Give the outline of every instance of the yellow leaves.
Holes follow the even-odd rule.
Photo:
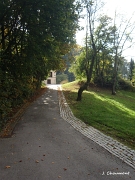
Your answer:
[[[8,169],[12,167],[11,166],[7,166],[4,168]]]
[[[36,159],[35,163],[39,163],[38,159],[37,161]]]

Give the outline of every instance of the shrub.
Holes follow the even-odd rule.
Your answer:
[[[57,75],[56,78],[56,82],[57,84],[61,84],[63,82],[67,83],[68,82],[68,78],[67,74],[62,73],[62,74]]]
[[[135,91],[135,88],[129,80],[125,80],[125,79],[120,78],[119,77],[118,82],[117,88],[122,90]]]
[[[94,82],[97,86],[107,88],[112,88],[112,78],[110,77],[95,77],[94,80]]]

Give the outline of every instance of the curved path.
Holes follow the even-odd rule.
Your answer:
[[[121,180],[134,179],[135,173],[135,169],[115,156],[107,150],[99,145],[95,142],[76,130],[71,124],[64,121],[60,114],[59,103],[56,86],[50,86],[45,94],[43,95],[28,107],[21,119],[18,123],[15,128],[14,133],[11,138],[0,139],[0,180],[25,180],[23,179],[32,180],[55,180],[59,179],[66,180],[117,180],[115,179]]]

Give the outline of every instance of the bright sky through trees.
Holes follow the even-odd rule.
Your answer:
[[[123,14],[126,19],[129,19],[133,14],[133,12],[135,12],[135,0],[102,0],[105,2],[105,6],[103,8],[103,14],[107,14],[109,16],[113,18],[115,14],[115,10],[118,13]],[[135,44],[133,48],[133,45],[130,49],[126,50],[123,54],[125,57],[126,58],[130,60],[131,58],[135,59]],[[85,36],[85,30],[83,31],[78,31],[76,35],[77,42],[79,45],[83,45]],[[84,19],[81,19],[80,21],[80,25],[84,27],[85,29],[85,23],[86,23]],[[132,37],[135,36],[135,30],[132,35]],[[134,15],[133,21],[134,19],[135,21],[135,13]],[[134,40],[135,42],[135,37]]]

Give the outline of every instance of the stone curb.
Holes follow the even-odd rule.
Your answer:
[[[68,104],[67,103],[63,93],[61,87],[58,87],[58,96],[59,100],[60,114],[62,118],[73,126],[74,128],[85,136],[92,140],[104,148],[108,151],[122,160],[133,168],[135,169],[135,150],[133,150],[130,148],[129,148],[116,140],[104,134],[98,130],[92,127],[87,125],[83,122],[75,117],[72,112]]]

